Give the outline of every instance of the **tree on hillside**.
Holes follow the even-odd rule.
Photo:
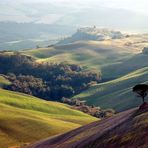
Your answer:
[[[143,101],[144,104],[145,100],[146,95],[147,97],[148,91],[148,85],[144,84],[139,84],[133,87],[133,92],[137,93],[139,97],[141,97]]]

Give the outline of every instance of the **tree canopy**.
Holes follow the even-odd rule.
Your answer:
[[[137,93],[139,97],[141,97],[143,101],[144,104],[145,100],[146,95],[147,97],[148,91],[148,85],[144,84],[139,84],[133,87],[133,92]]]
[[[34,58],[19,53],[15,53],[13,54],[0,54],[0,73],[3,74],[7,75],[10,81],[11,81],[11,85],[6,89],[8,89],[25,93],[39,97],[48,100],[55,100],[59,101],[63,97],[72,97],[72,96],[81,92],[89,87],[92,83],[96,82],[96,83],[100,82],[101,78],[101,74],[91,71],[84,71],[83,67],[80,66],[75,64],[61,63],[37,63]]]

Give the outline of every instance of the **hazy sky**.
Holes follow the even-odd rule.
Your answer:
[[[80,26],[87,25],[85,26],[96,24],[94,25],[117,28],[122,28],[126,30],[134,29],[135,31],[142,30],[146,29],[148,25],[148,0],[0,0],[0,21],[8,21],[27,22],[31,22],[51,24],[78,25],[82,25]]]
[[[50,3],[55,5],[66,6],[74,8],[80,8],[87,7],[100,6],[111,7],[117,9],[115,8],[120,8],[129,10],[137,12],[142,12],[147,14],[148,12],[148,8],[147,10],[148,4],[148,0],[12,0],[4,0],[0,0],[0,2],[7,3],[9,2],[10,3]]]

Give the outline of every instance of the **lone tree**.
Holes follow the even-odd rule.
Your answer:
[[[146,95],[147,97],[148,91],[148,85],[144,84],[139,84],[133,87],[133,92],[137,93],[139,98],[140,97],[141,97],[143,101],[144,104],[145,100]]]

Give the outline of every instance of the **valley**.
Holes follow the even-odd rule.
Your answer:
[[[111,141],[113,146],[117,146],[123,143],[130,145],[129,141],[134,139],[130,135],[134,135],[135,140],[139,138],[135,136],[138,131],[135,127],[143,126],[141,136],[146,135],[143,128],[147,128],[146,124],[147,110],[143,112],[138,111],[138,107],[142,102],[132,91],[133,87],[138,84],[148,84],[148,64],[147,43],[148,35],[130,35],[117,33],[121,37],[113,36],[114,32],[103,30],[103,40],[99,40],[101,30],[96,33],[86,32],[84,27],[84,35],[80,39],[79,32],[68,38],[56,44],[36,48],[18,51],[1,51],[0,54],[0,105],[1,109],[0,116],[0,138],[3,142],[0,143],[0,147],[9,146],[17,147],[26,146],[33,148],[46,148],[49,146],[55,148],[61,147],[61,142],[63,147],[69,147],[67,148],[75,147],[79,145],[83,147],[86,143],[91,148],[102,145],[109,145]],[[119,134],[124,128],[128,130],[124,131],[125,139]],[[65,102],[61,103],[63,99],[67,99],[69,103]],[[128,124],[135,133],[127,128]],[[109,131],[109,135],[105,134]],[[117,123],[113,125],[116,121]]]
[[[148,148],[148,26],[148,0],[44,0],[0,0],[0,148]]]

